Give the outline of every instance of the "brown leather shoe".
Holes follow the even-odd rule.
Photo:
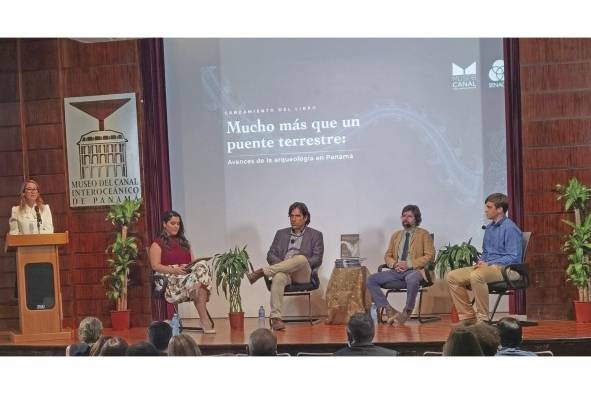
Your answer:
[[[285,328],[285,323],[279,318],[271,318],[270,321],[270,323],[272,330],[277,331],[284,330]]]
[[[254,271],[246,274],[247,277],[250,283],[250,284],[254,284],[256,281],[264,276],[264,272],[263,269],[258,269]]]
[[[408,320],[410,316],[412,311],[409,311],[405,310],[402,312],[397,314],[394,318],[395,323],[401,325],[402,325]]]
[[[396,316],[401,312],[398,311],[389,305],[385,307],[386,313],[386,323],[390,325],[392,325],[395,321]]]

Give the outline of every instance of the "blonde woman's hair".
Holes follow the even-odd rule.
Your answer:
[[[201,356],[202,354],[197,344],[193,338],[186,334],[181,333],[181,334],[172,337],[169,342],[167,352],[169,356]]]
[[[35,205],[40,208],[38,209],[42,212],[44,208],[44,202],[41,196],[39,184],[35,181],[31,179],[24,181],[21,185],[19,192],[20,196],[20,210],[22,211],[24,210],[26,206],[25,189],[28,183],[30,183],[34,184],[37,188],[38,192],[38,196],[35,202]]]
[[[80,322],[78,330],[78,337],[80,341],[86,343],[90,345],[94,344],[101,336],[103,327],[102,322],[98,318],[94,317],[86,317]]]

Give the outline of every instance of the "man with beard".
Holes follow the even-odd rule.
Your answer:
[[[433,260],[435,253],[432,237],[428,231],[419,227],[422,221],[420,209],[415,205],[407,205],[402,210],[401,220],[403,229],[395,232],[392,236],[387,250],[384,257],[385,262],[389,269],[369,276],[367,282],[367,286],[377,307],[385,309],[388,324],[404,324],[410,316],[414,308],[421,281],[425,278],[424,267]],[[406,288],[407,292],[406,303],[403,311],[399,312],[389,304],[382,290],[382,285],[391,288],[395,287],[401,289]]]

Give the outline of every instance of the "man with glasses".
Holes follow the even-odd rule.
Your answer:
[[[270,305],[271,303],[271,326],[273,330],[283,330],[285,325],[281,318],[285,287],[292,283],[309,283],[311,271],[322,264],[323,253],[324,249],[322,233],[308,226],[311,218],[309,211],[305,204],[301,202],[294,202],[289,208],[288,212],[291,226],[277,231],[267,255],[268,266],[247,274],[251,285],[264,276],[272,279]]]
[[[388,248],[384,257],[385,262],[389,269],[369,276],[367,282],[367,286],[377,307],[385,309],[388,324],[404,324],[410,316],[414,308],[421,281],[425,278],[424,267],[433,260],[435,253],[432,237],[428,231],[419,227],[422,220],[420,209],[415,205],[407,205],[402,209],[401,220],[403,229],[395,232],[391,237]],[[389,288],[407,288],[406,303],[403,311],[399,312],[389,304],[382,290],[382,286]]]

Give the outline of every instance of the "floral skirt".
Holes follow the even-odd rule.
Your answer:
[[[210,268],[205,262],[198,262],[191,267],[191,273],[184,275],[165,274],[168,281],[165,292],[165,298],[168,303],[174,304],[192,300],[190,293],[198,287],[199,285],[207,290],[208,294],[208,299],[211,291],[211,280],[212,276]],[[172,265],[172,267],[176,267],[178,265]]]

